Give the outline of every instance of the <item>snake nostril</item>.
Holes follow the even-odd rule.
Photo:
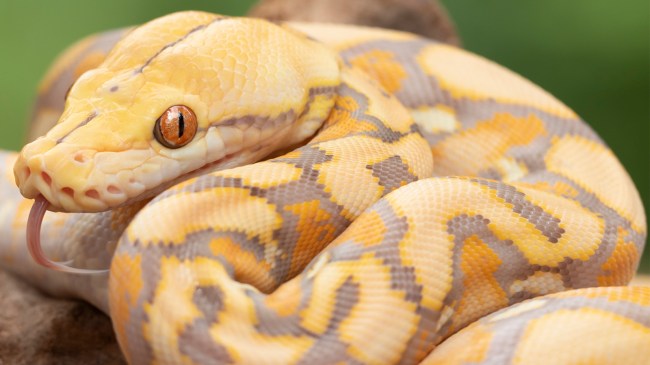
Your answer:
[[[45,172],[41,172],[41,176],[44,182],[49,186],[51,185],[52,181],[51,177]]]
[[[73,198],[74,196],[74,190],[72,188],[68,187],[65,187],[61,189],[62,193],[63,193]]]
[[[114,185],[108,185],[107,190],[109,193],[114,194],[121,194],[122,192],[122,190],[116,186]]]
[[[30,177],[31,173],[31,169],[29,167],[25,167],[24,170],[24,180],[26,180]]]
[[[94,189],[90,189],[85,192],[85,195],[91,198],[96,199],[100,199],[100,196],[98,191]]]
[[[81,163],[85,163],[87,161],[87,157],[82,153],[77,153],[76,155],[75,153],[74,160],[77,162]]]

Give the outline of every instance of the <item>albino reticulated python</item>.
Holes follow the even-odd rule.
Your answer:
[[[347,26],[272,23],[196,12],[167,15],[130,31],[110,32],[79,43],[60,58],[44,82],[33,128],[38,135],[58,119],[67,85],[86,69],[67,93],[65,108],[56,126],[18,153],[3,152],[0,163],[6,177],[0,187],[1,264],[53,294],[84,298],[110,315],[123,353],[131,364],[364,364],[641,363],[650,359],[650,287],[623,287],[634,275],[646,236],[645,216],[637,191],[622,166],[597,135],[564,105],[520,76],[468,52],[404,33]],[[60,271],[43,268],[28,257],[25,233],[43,236],[44,255],[36,239],[29,242],[37,262]],[[77,276],[63,271],[105,269],[111,272]],[[24,200],[11,185],[14,173]],[[38,214],[45,207],[62,213]],[[26,220],[35,197],[32,221]]]

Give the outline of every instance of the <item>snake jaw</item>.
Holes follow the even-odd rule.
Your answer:
[[[109,271],[105,269],[95,270],[97,269],[81,269],[68,266],[72,261],[60,262],[53,261],[46,257],[41,245],[40,236],[42,223],[47,209],[50,204],[43,195],[38,195],[35,200],[30,212],[28,219],[26,235],[27,241],[27,247],[31,256],[36,263],[49,269],[74,274],[103,274]]]

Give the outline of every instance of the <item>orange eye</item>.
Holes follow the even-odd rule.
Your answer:
[[[198,126],[195,113],[189,108],[182,105],[176,105],[168,108],[156,121],[154,128],[154,135],[157,141],[167,148],[179,148],[189,143],[195,136]]]

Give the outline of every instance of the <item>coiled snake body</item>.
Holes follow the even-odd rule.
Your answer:
[[[405,33],[345,26],[294,23],[275,25],[261,20],[224,17],[197,11],[165,16],[132,30],[109,33],[80,42],[59,60],[44,82],[33,130],[42,134],[56,117],[57,125],[17,154],[3,152],[1,165],[8,181],[15,178],[25,199],[6,181],[0,190],[3,265],[52,293],[83,298],[110,314],[122,350],[132,364],[217,364],[552,363],[601,362],[640,363],[650,358],[650,287],[624,287],[635,273],[646,236],[645,217],[639,196],[627,173],[598,136],[561,102],[512,72],[467,52]],[[43,237],[44,255],[31,243],[38,262],[65,272],[71,266],[91,270],[110,267],[110,274],[76,275],[40,267],[27,256],[25,230]],[[38,201],[31,213],[47,207],[54,212],[26,221],[34,197]],[[89,68],[68,92],[64,111],[60,100],[67,84]]]

